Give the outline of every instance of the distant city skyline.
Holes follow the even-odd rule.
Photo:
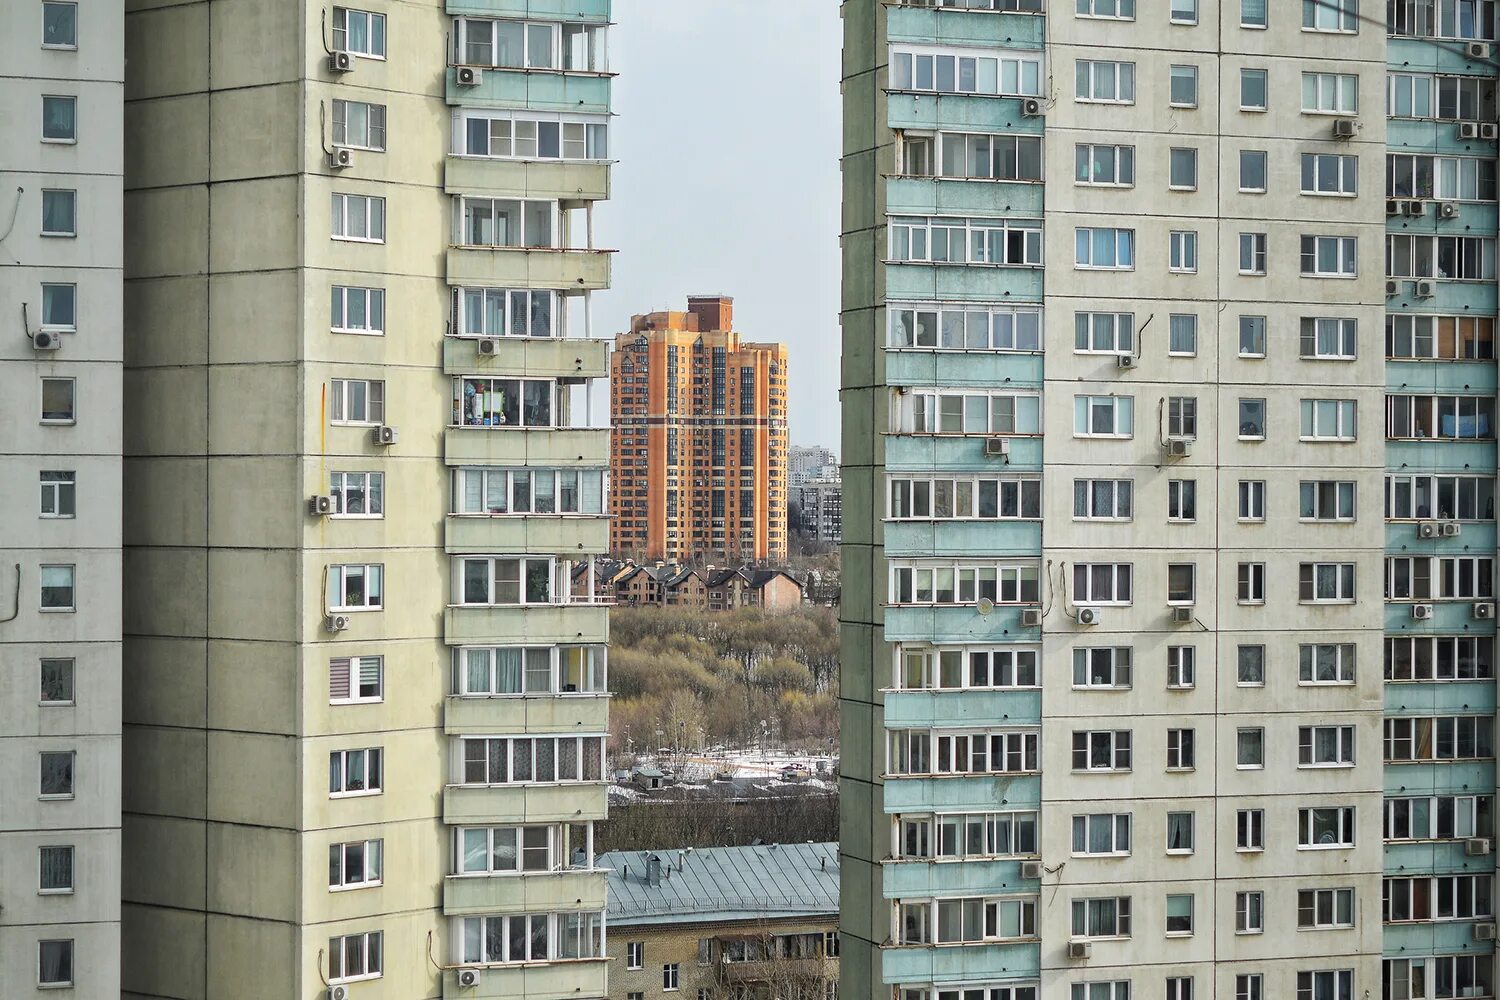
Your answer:
[[[611,35],[611,68],[619,73],[615,104],[623,127],[613,130],[615,167],[612,201],[597,208],[598,245],[616,248],[612,289],[597,295],[594,331],[600,338],[628,330],[631,315],[678,308],[689,295],[728,295],[735,299],[736,329],[749,341],[786,342],[790,350],[790,433],[792,443],[839,448],[838,382],[839,66],[841,31],[837,4],[786,0],[753,4],[745,0],[653,0],[633,5]],[[754,72],[774,63],[775,74]],[[748,181],[760,191],[743,191]]]

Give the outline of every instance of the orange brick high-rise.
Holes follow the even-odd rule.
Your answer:
[[[614,437],[611,461],[611,546],[614,552],[659,559],[710,558],[772,560],[787,556],[788,427],[787,422],[787,347],[783,344],[743,343],[732,327],[733,299],[722,296],[689,297],[687,312],[656,312],[632,317],[631,331],[617,335],[611,362],[611,412]]]

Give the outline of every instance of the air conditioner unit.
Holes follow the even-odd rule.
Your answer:
[[[351,620],[348,615],[344,615],[328,614],[325,619],[325,626],[327,631],[335,633],[347,630],[350,626]]]
[[[1171,620],[1173,624],[1189,624],[1193,622],[1194,618],[1194,612],[1192,607],[1171,607]]]
[[[384,445],[394,445],[399,439],[399,433],[397,427],[386,425],[380,425],[374,429],[372,436],[376,444]]]
[[[1469,856],[1488,856],[1491,852],[1491,841],[1487,838],[1470,838],[1465,841],[1465,854]]]
[[[1415,293],[1417,298],[1432,298],[1435,294],[1435,282],[1428,280],[1420,280],[1415,283]]]
[[[1333,135],[1337,138],[1352,138],[1358,133],[1358,124],[1356,120],[1340,118],[1333,121]]]
[[[1388,199],[1386,202],[1386,213],[1389,217],[1404,214],[1405,201],[1394,199]]]
[[[1070,940],[1068,944],[1067,954],[1070,959],[1087,959],[1091,957],[1091,942],[1084,940]]]
[[[1040,117],[1045,113],[1041,101],[1036,98],[1028,98],[1023,100],[1021,108],[1022,115],[1026,117]]]
[[[349,985],[338,985],[330,986],[328,992],[329,1000],[350,1000],[352,992]]]
[[[315,516],[331,515],[334,511],[334,497],[327,495],[315,495],[308,498],[308,514]]]
[[[1077,609],[1077,622],[1081,625],[1092,626],[1100,624],[1101,620],[1101,613],[1098,608],[1088,607],[1081,607]]]
[[[1386,296],[1391,297],[1398,296],[1401,291],[1400,282],[1395,280],[1387,280],[1385,286]]]
[[[1421,621],[1431,619],[1433,611],[1432,605],[1428,604],[1412,604],[1410,610],[1410,615],[1412,620]]]
[[[1020,877],[1024,879],[1039,879],[1043,877],[1044,872],[1042,863],[1039,861],[1023,861],[1020,866]]]
[[[329,169],[339,170],[353,167],[353,154],[351,150],[342,148],[337,148],[328,152],[326,156],[326,164]]]
[[[1493,922],[1481,922],[1473,925],[1473,936],[1475,940],[1494,940],[1496,937],[1496,924]]]
[[[42,330],[30,334],[31,345],[35,351],[53,351],[61,348],[61,335],[55,332]]]
[[[478,86],[483,80],[483,70],[475,67],[463,66],[456,69],[456,83],[461,86]]]
[[[987,457],[999,457],[1008,456],[1010,448],[1010,443],[1007,438],[993,437],[984,439],[984,455]]]
[[[1425,539],[1435,538],[1439,536],[1439,528],[1437,523],[1432,521],[1421,521],[1417,527],[1417,534],[1418,538]]]
[[[1483,140],[1496,141],[1500,136],[1500,126],[1495,123],[1481,123],[1479,126],[1479,138]]]
[[[327,63],[329,72],[340,74],[352,72],[355,67],[353,55],[347,51],[340,50],[331,53],[328,57]]]
[[[499,343],[498,339],[494,338],[483,338],[478,343],[478,354],[486,356],[492,356],[497,354]]]
[[[1135,355],[1127,354],[1116,356],[1116,362],[1117,368],[1124,370],[1136,368],[1140,360]]]
[[[1488,59],[1490,55],[1490,47],[1486,42],[1470,42],[1466,43],[1465,52],[1467,57],[1471,59]]]
[[[457,978],[457,983],[460,988],[473,988],[478,986],[482,983],[482,978],[480,970],[472,968],[458,969]]]
[[[1456,537],[1461,534],[1462,528],[1461,523],[1454,521],[1445,521],[1439,523],[1440,535],[1443,537]]]
[[[1410,216],[1419,217],[1425,216],[1426,212],[1426,203],[1419,200],[1411,200],[1406,203],[1406,214]]]
[[[1441,218],[1448,219],[1458,218],[1460,212],[1460,208],[1458,204],[1454,202],[1443,202],[1439,204],[1439,209],[1438,213]]]
[[[1493,619],[1495,616],[1495,604],[1491,602],[1478,602],[1473,605],[1471,610],[1472,616],[1476,619]]]
[[[1174,458],[1191,456],[1192,452],[1192,441],[1182,438],[1172,438],[1163,443],[1163,454]]]
[[[1457,134],[1459,139],[1474,139],[1479,137],[1479,124],[1472,122],[1460,122],[1457,129]]]
[[[1042,614],[1041,609],[1031,608],[1021,610],[1021,623],[1022,627],[1040,627],[1042,623]]]

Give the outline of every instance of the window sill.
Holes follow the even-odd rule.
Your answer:
[[[384,330],[346,328],[330,327],[330,333],[334,334],[349,335],[372,336],[378,337],[386,335]]]
[[[76,707],[77,703],[75,700],[69,700],[65,701],[38,701],[39,707]]]
[[[40,425],[45,426],[52,426],[56,427],[69,426],[76,426],[77,422],[76,419],[44,419],[39,421]]]
[[[39,520],[71,520],[76,519],[76,514],[39,514]]]
[[[74,895],[75,889],[71,888],[51,889],[39,889],[36,895],[43,896],[65,896]]]
[[[65,794],[42,794],[38,795],[38,801],[69,801],[75,798],[74,793],[67,793]]]
[[[49,613],[61,614],[68,613],[76,613],[77,610],[75,606],[67,607],[42,607],[38,609],[40,613],[46,614]]]
[[[75,52],[79,50],[77,44],[55,44],[43,43],[40,48],[46,51],[54,51]]]
[[[52,232],[42,231],[40,234],[41,237],[47,239],[77,239],[77,232]]]
[[[383,611],[383,606],[369,606],[367,607],[333,607],[328,609],[328,614],[346,614],[370,612],[379,612]]]
[[[343,799],[361,798],[378,796],[383,794],[383,789],[374,789],[376,790],[341,792],[330,792],[328,797],[332,800]]]
[[[1263,114],[1268,113],[1268,107],[1249,107],[1241,106],[1238,110],[1243,113]]]
[[[47,137],[43,136],[40,140],[42,144],[49,145],[74,146],[78,144],[77,138],[65,138]]]
[[[341,885],[332,885],[328,887],[331,893],[347,892],[379,887],[383,885],[383,882],[379,880],[374,881]]]
[[[333,706],[345,706],[375,704],[380,704],[384,702],[384,697],[376,698],[346,699],[330,699],[329,705]]]
[[[382,245],[386,242],[383,238],[377,239],[337,235],[331,235],[331,240],[338,242],[344,242],[377,245]]]
[[[383,978],[383,972],[371,975],[365,975],[356,977],[333,979],[328,980],[329,986],[376,980]]]

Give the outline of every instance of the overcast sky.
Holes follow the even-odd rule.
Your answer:
[[[838,450],[839,326],[839,68],[841,32],[837,0],[615,0],[610,59],[616,79],[611,155],[617,160],[611,200],[597,211],[597,244],[620,250],[614,261],[613,289],[596,296],[595,335],[625,331],[631,315],[661,309],[684,310],[689,294],[727,294],[735,299],[735,326],[747,340],[787,342],[790,349],[790,431],[794,444],[822,444]]]

